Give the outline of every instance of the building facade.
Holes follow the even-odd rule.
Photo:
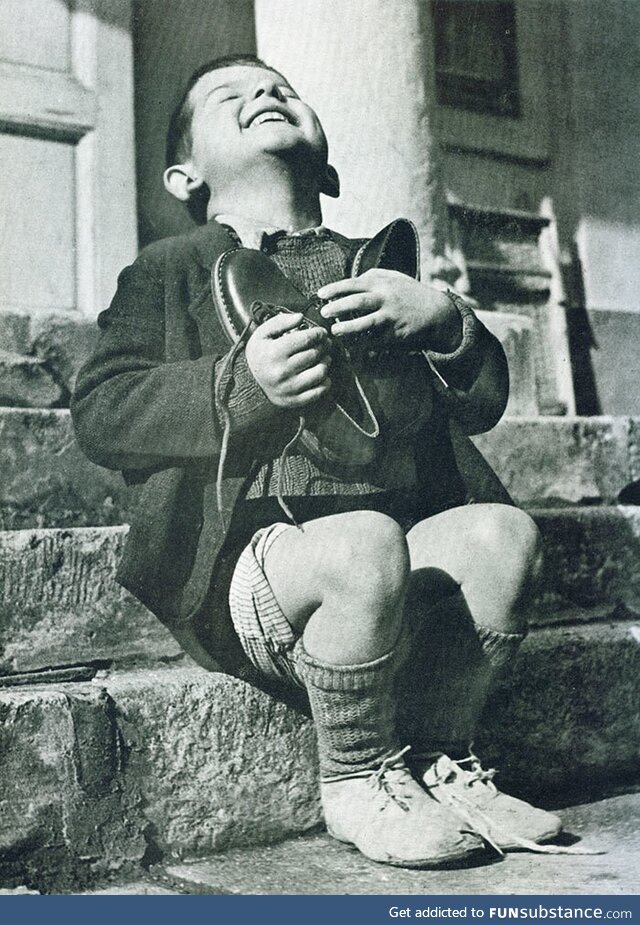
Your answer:
[[[486,321],[503,338],[517,385],[509,412],[516,415],[639,414],[638,368],[640,263],[634,256],[640,243],[640,160],[635,156],[640,118],[637,102],[640,5],[630,0],[252,0],[6,0],[0,5],[1,136],[6,167],[2,174],[6,221],[0,265],[0,338],[7,353],[3,404],[64,404],[72,381],[74,363],[91,341],[90,322],[111,297],[119,269],[133,258],[139,245],[187,228],[190,220],[162,189],[164,137],[168,116],[180,87],[193,68],[219,54],[254,51],[285,73],[318,110],[330,140],[331,158],[342,178],[342,196],[326,205],[326,223],[348,234],[367,235],[400,214],[415,220],[423,239],[425,275],[456,267],[458,288],[476,299]],[[38,386],[38,398],[26,394],[24,383]]]

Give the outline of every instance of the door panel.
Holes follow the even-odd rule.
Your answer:
[[[4,208],[0,250],[0,312],[40,316],[50,313],[75,313],[78,318],[94,316],[107,304],[114,290],[118,271],[134,258],[137,248],[135,207],[132,56],[130,28],[130,0],[0,0],[0,194]]]
[[[71,14],[67,3],[56,0],[20,0],[16,2],[9,0],[0,0],[0,60],[26,64],[52,70],[67,71],[70,66],[70,38]]]
[[[17,313],[68,310],[76,308],[75,216],[72,208],[75,192],[74,146],[70,143],[3,133],[0,137],[0,161],[11,168],[0,173],[0,200],[3,204],[0,237],[0,278],[2,282],[3,309]]]

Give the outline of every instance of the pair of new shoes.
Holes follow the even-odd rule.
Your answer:
[[[515,848],[544,849],[538,844],[558,835],[562,824],[558,817],[500,792],[492,782],[493,771],[484,772],[474,755],[458,763],[443,754],[436,757],[422,774],[422,786],[412,774],[402,758],[406,749],[382,762],[379,770],[357,772],[347,777],[325,778],[321,784],[321,795],[328,832],[336,839],[354,845],[368,858],[396,866],[426,868],[460,864],[485,849],[487,842],[499,853]]]

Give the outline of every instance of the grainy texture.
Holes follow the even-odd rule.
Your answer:
[[[181,650],[173,638],[153,615],[115,583],[113,577],[127,528],[79,528],[74,530],[10,531],[0,532],[0,672],[30,670],[54,665],[129,657],[165,658],[177,656]]]
[[[50,407],[60,402],[64,395],[64,389],[57,384],[41,360],[31,356],[25,356],[0,350],[0,404],[23,407]]]
[[[0,750],[3,772],[0,778],[0,804],[3,808],[0,818],[0,876],[7,885],[63,883],[68,876],[80,880],[96,873],[140,859],[144,852],[143,822],[136,794],[125,791],[122,773],[122,753],[114,720],[112,704],[101,688],[85,684],[68,684],[55,689],[41,687],[1,692],[0,697]]]
[[[535,518],[542,532],[545,555],[545,588],[556,592],[567,601],[587,608],[604,601],[625,605],[635,611],[640,610],[640,508],[633,506],[559,509],[538,512]]]
[[[119,724],[128,754],[126,778],[140,787],[151,840],[162,850],[179,854],[203,854],[229,846],[264,842],[307,830],[320,821],[314,732],[310,722],[266,695],[235,679],[194,669],[179,669],[171,671],[141,671],[112,677],[106,686],[117,707]]]
[[[558,501],[578,503],[587,501],[613,503],[622,488],[640,477],[640,457],[637,419],[608,417],[578,418],[548,418],[504,419],[491,432],[472,438],[497,472],[516,500],[527,504]]]
[[[191,882],[202,890],[208,887],[213,894],[222,887],[235,894],[416,894],[416,900],[409,905],[414,909],[446,904],[438,901],[448,894],[536,895],[541,894],[634,894],[640,891],[638,864],[640,856],[640,794],[628,794],[590,804],[572,806],[560,812],[567,832],[582,836],[583,846],[606,853],[592,856],[544,856],[511,852],[504,861],[465,869],[441,871],[415,871],[392,868],[372,862],[324,834],[306,837],[274,845],[228,852],[195,864],[170,865],[167,872]]]
[[[0,528],[7,529],[54,526],[59,527],[125,523],[130,519],[132,497],[120,474],[92,464],[82,454],[75,441],[69,412],[65,410],[33,410],[0,408],[0,465],[2,472],[0,491]]]
[[[83,456],[75,442],[69,414],[66,410],[0,409],[0,460],[3,476],[0,488],[0,525],[5,529],[56,526],[112,525],[129,522],[135,505],[134,491],[126,487],[119,473],[93,465]],[[613,503],[622,488],[640,477],[640,420],[633,418],[530,418],[504,418],[491,432],[473,438],[516,500],[521,504],[590,501]]]
[[[320,823],[315,737],[311,722],[295,711],[235,679],[191,668],[128,671],[88,683],[0,691],[0,752],[4,757],[0,802],[5,808],[0,824],[0,840],[7,857],[2,873],[15,879],[6,885],[58,885],[136,861],[201,856],[235,847],[276,841],[305,831]],[[640,717],[637,710],[640,648],[627,623],[534,631],[525,642],[516,661],[513,682],[494,693],[477,746],[485,764],[500,767],[500,784],[512,792],[545,798],[553,791],[600,792],[636,775],[640,740]]]

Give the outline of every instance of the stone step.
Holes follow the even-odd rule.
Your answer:
[[[113,581],[128,527],[113,527],[0,531],[0,673],[35,670],[47,666],[137,657],[147,659],[176,657],[181,650],[156,618]]]
[[[531,855],[525,852],[513,852],[501,863],[481,864],[457,870],[419,871],[386,867],[369,861],[360,854],[337,842],[326,833],[312,834],[277,844],[221,852],[209,859],[188,863],[169,863],[162,866],[167,878],[156,881],[141,879],[135,886],[139,892],[165,888],[187,893],[229,893],[233,895],[282,895],[301,894],[309,897],[310,908],[318,895],[416,895],[414,902],[402,902],[402,908],[421,910],[440,902],[443,896],[484,894],[507,896],[553,894],[637,894],[640,878],[638,869],[640,817],[640,793],[627,793],[603,799],[559,809],[565,832],[580,838],[580,847],[595,852],[592,857],[580,856]],[[113,893],[123,895],[134,891],[134,885],[103,888],[101,895]],[[387,909],[398,900],[391,899],[381,910],[388,917]],[[349,919],[359,918],[352,908]],[[407,917],[420,917],[417,912]]]
[[[0,879],[45,889],[65,878],[67,883],[142,860],[199,857],[230,848],[275,841],[306,831],[320,823],[314,731],[309,719],[235,679],[194,668],[173,668],[106,673],[91,682],[0,690],[0,752],[3,756],[3,773],[0,777],[0,854]],[[533,630],[515,662],[512,682],[495,693],[476,747],[487,763],[500,767],[502,788],[534,798],[556,791],[589,792],[622,784],[637,775],[637,756],[640,745],[640,647],[629,623]]]
[[[29,671],[45,667],[107,660],[174,659],[181,653],[172,637],[150,613],[112,580],[128,530],[127,526],[0,531],[0,673]],[[546,575],[533,618],[535,624],[609,619],[611,615],[640,612],[640,508],[632,507],[543,509],[535,515],[545,539]]]
[[[0,409],[0,470],[3,474],[0,490],[0,526],[8,529],[116,524],[129,522],[134,500],[119,474],[88,463],[75,443],[69,412],[64,410]],[[606,417],[581,418],[506,418],[488,434],[474,438],[519,503],[614,503],[620,490],[640,476],[640,419]]]
[[[63,385],[57,382],[44,361],[40,358],[0,349],[0,405],[13,405],[23,407],[50,407],[64,401],[68,396]]]
[[[69,410],[35,410],[2,408],[0,414],[0,526],[5,529],[17,529],[31,527],[57,527],[127,523],[131,515],[131,496],[120,474],[94,465],[85,458],[75,442]]]
[[[516,501],[529,506],[558,503],[616,503],[620,490],[640,478],[640,418],[602,417],[549,417],[504,419],[490,432],[473,438],[474,442],[497,472]]]

